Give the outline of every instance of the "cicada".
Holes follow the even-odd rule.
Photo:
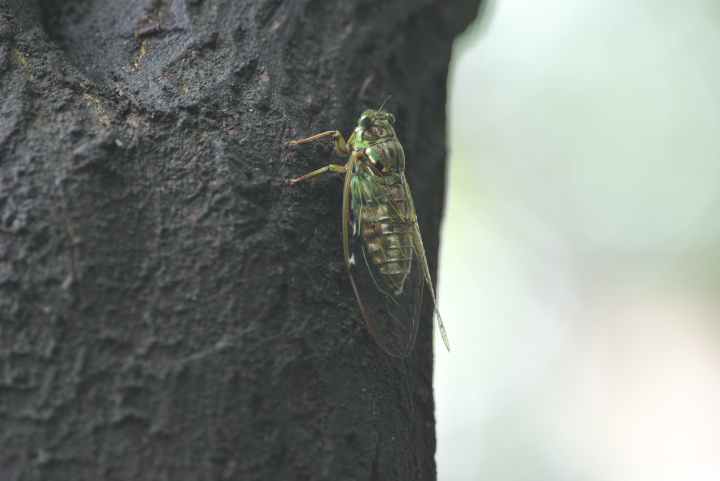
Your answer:
[[[373,337],[384,351],[395,357],[406,357],[411,351],[415,343],[424,285],[429,291],[443,341],[449,351],[449,343],[437,305],[413,201],[405,176],[405,154],[393,128],[394,114],[382,111],[382,107],[378,110],[364,110],[359,118],[357,126],[347,142],[339,131],[328,131],[305,139],[287,142],[286,146],[297,145],[332,136],[336,153],[350,159],[344,166],[332,164],[295,179],[286,180],[286,184],[293,184],[327,171],[344,173],[343,222],[344,256],[351,283],[364,319]]]

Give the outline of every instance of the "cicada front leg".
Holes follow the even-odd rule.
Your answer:
[[[285,144],[286,148],[292,145],[297,145],[310,142],[327,136],[332,135],[334,140],[335,148],[337,154],[342,157],[346,157],[350,155],[350,153],[347,147],[347,144],[342,134],[338,131],[329,131],[304,139],[296,141],[290,141]]]

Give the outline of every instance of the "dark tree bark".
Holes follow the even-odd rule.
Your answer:
[[[368,333],[351,290],[342,258],[341,213],[342,178],[331,173],[289,188],[282,181],[335,161],[330,141],[289,152],[283,142],[330,129],[351,133],[361,110],[346,98],[375,109],[391,93],[386,109],[395,114],[431,268],[435,268],[444,185],[446,77],[453,39],[476,16],[479,0],[394,1],[230,0],[0,0],[0,480],[152,480],[435,479],[431,308],[427,302],[412,356],[399,361],[384,354]]]

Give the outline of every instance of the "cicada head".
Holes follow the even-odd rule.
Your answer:
[[[377,111],[368,109],[364,111],[358,119],[358,125],[355,130],[355,136],[359,147],[365,147],[380,142],[392,140],[396,140],[396,135],[392,125],[395,121],[394,115],[388,112]]]
[[[391,125],[395,123],[395,118],[392,113],[373,110],[369,109],[363,112],[358,120],[358,129],[363,130],[368,129],[372,124],[380,127],[384,127],[389,130],[392,131]]]

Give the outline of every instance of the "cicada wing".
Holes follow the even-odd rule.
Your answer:
[[[364,242],[360,241],[353,250],[356,262],[350,266],[350,277],[362,314],[371,333],[383,350],[394,357],[406,357],[411,351],[415,342],[418,326],[419,308],[422,298],[422,279],[416,262],[406,280],[403,291],[399,294],[392,291],[372,260]]]
[[[419,228],[419,224],[416,221],[413,226],[413,245],[415,250],[415,254],[418,260],[420,270],[426,286],[430,293],[439,329],[444,344],[449,353],[450,349],[449,340],[439,311],[430,273]],[[415,214],[415,209],[411,194],[405,180],[403,180],[406,186],[406,195],[410,210]]]
[[[345,195],[345,245],[346,259],[352,285],[366,324],[378,344],[390,355],[396,357],[405,357],[412,351],[416,337],[424,283],[423,271],[414,247],[414,212],[409,212],[410,204],[392,197],[390,193],[402,197],[402,193],[390,188],[379,173],[372,168],[376,175],[358,175],[348,172]]]

